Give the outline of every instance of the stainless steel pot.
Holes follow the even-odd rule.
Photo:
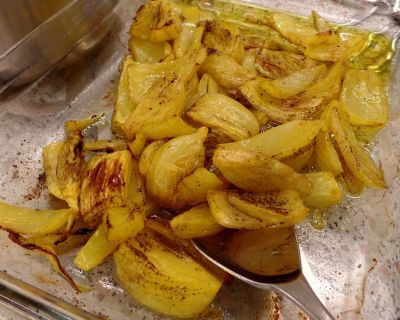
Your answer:
[[[108,31],[111,25],[113,9],[119,0],[0,0],[0,92],[10,85],[21,85],[39,77],[64,58],[63,65],[79,58],[95,47]]]

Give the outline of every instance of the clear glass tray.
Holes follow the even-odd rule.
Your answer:
[[[400,211],[399,201],[400,189],[400,117],[399,64],[394,61],[390,97],[392,106],[391,119],[386,129],[379,134],[374,154],[381,163],[389,189],[384,191],[368,190],[359,198],[345,200],[341,206],[332,210],[328,217],[328,227],[322,231],[314,230],[307,221],[300,227],[301,243],[309,268],[307,275],[316,292],[332,313],[340,319],[378,319],[391,320],[400,318],[400,266],[399,233]],[[11,203],[38,208],[63,206],[49,195],[44,184],[41,157],[41,149],[43,145],[62,138],[64,122],[69,119],[85,117],[96,112],[107,112],[104,128],[99,129],[99,137],[107,137],[113,106],[113,92],[118,81],[120,60],[127,51],[128,30],[135,12],[143,2],[135,0],[120,0],[116,12],[116,22],[100,49],[69,68],[54,71],[32,84],[11,92],[0,101],[0,151],[0,198]],[[112,261],[91,272],[83,273],[72,264],[73,254],[62,257],[62,263],[77,282],[91,288],[89,292],[77,294],[67,283],[54,272],[45,258],[20,248],[7,239],[7,232],[0,232],[0,295],[0,308],[4,304],[19,312],[15,319],[85,319],[99,317],[105,319],[165,319],[146,310],[129,298],[115,280]],[[304,319],[300,311],[289,302],[273,293],[266,293],[234,281],[222,289],[214,304],[224,310],[223,319]],[[368,9],[366,1],[294,0],[277,1],[271,0],[255,0],[250,3],[306,15],[316,9],[322,16],[340,23],[348,21],[355,15]],[[390,22],[390,16],[383,9],[360,25],[370,30],[377,30]],[[7,311],[0,311],[0,318],[13,319]],[[220,1],[211,1],[202,5],[219,6]],[[229,10],[230,2],[223,2],[224,10]],[[33,310],[32,315],[23,308]]]

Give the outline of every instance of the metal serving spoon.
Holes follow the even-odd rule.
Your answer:
[[[234,277],[252,286],[269,291],[274,290],[286,296],[307,313],[313,320],[333,320],[334,318],[321,302],[309,284],[302,271],[303,268],[298,244],[294,227],[286,228],[251,230],[225,231],[215,236],[193,240],[193,244],[200,253],[210,261]]]

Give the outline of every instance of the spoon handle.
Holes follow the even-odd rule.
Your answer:
[[[334,318],[331,314],[325,307],[315,293],[304,276],[302,275],[295,280],[291,282],[283,283],[275,286],[278,291],[286,296],[290,299],[302,309],[304,310],[306,314],[314,320],[334,320]]]

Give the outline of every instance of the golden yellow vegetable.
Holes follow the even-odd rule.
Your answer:
[[[15,243],[23,247],[28,250],[37,252],[41,254],[47,258],[56,272],[64,278],[71,286],[73,288],[78,292],[84,291],[84,288],[76,284],[72,278],[68,274],[63,267],[60,262],[53,247],[49,244],[43,243],[39,244],[35,242],[38,239],[26,238],[22,237],[21,235],[16,233],[10,232],[9,235],[9,239]]]
[[[129,41],[129,46],[130,52],[134,60],[141,63],[154,63],[162,61],[166,57],[171,54],[172,50],[171,47],[167,41],[160,42],[156,42],[142,39],[137,37],[132,37]]]
[[[104,152],[110,153],[111,152],[125,150],[129,147],[126,141],[122,140],[98,140],[94,141],[90,140],[85,140],[83,146],[83,151]]]
[[[185,111],[189,110],[200,98],[208,93],[218,93],[219,91],[218,84],[213,80],[211,76],[207,74],[203,74],[200,80],[196,89],[196,92],[187,99],[185,106]]]
[[[343,84],[340,100],[344,109],[347,113],[351,124],[356,125],[378,126],[386,123],[388,116],[388,100],[385,91],[383,82],[379,74],[371,70],[348,70],[346,73]]]
[[[331,172],[335,177],[343,172],[343,168],[338,154],[334,146],[331,141],[329,131],[323,130],[316,136],[315,153],[315,159],[317,167],[321,170]]]
[[[297,152],[293,155],[280,159],[281,162],[293,168],[295,171],[300,172],[311,163],[312,163],[312,158],[313,156],[315,143],[313,141],[312,143]]]
[[[261,88],[261,84],[264,80],[261,78],[256,78],[258,79],[248,81],[238,89],[240,92],[253,107],[265,113],[271,121],[281,124],[295,120],[305,120],[313,117],[323,105],[323,98],[313,98],[293,106],[291,105],[287,106],[280,100],[273,97],[268,94]]]
[[[223,21],[214,20],[212,21],[205,21],[205,29],[203,37],[202,42],[206,47],[211,48],[224,53],[234,59],[240,64],[242,63],[244,50],[243,43],[240,36],[240,31],[237,26]]]
[[[172,219],[170,223],[171,227],[173,231],[178,237],[186,239],[203,237],[212,235],[216,234],[224,229],[221,225],[217,223],[210,211],[208,204],[201,204],[194,207],[189,210],[182,213]]]
[[[139,171],[142,176],[145,177],[146,175],[152,159],[155,153],[166,141],[164,140],[159,140],[151,143],[144,149],[140,157],[139,162]]]
[[[142,100],[144,96],[154,84],[157,81],[162,77],[174,75],[184,82],[186,82],[193,73],[194,70],[204,61],[206,53],[202,47],[200,42],[194,42],[185,55],[177,59],[171,61],[167,61],[156,63],[138,63],[133,61],[128,67],[128,81],[129,99],[134,106],[138,105]]]
[[[274,32],[271,32],[265,40],[264,44],[263,42],[263,47],[270,50],[279,51],[284,51],[293,53],[297,54],[301,54],[302,52],[298,46],[290,42],[278,34]]]
[[[125,134],[123,128],[124,123],[128,118],[130,114],[136,106],[135,100],[131,99],[130,85],[129,82],[129,68],[134,62],[129,54],[125,58],[122,63],[122,68],[118,86],[115,96],[114,107],[111,125],[112,131],[115,135],[123,137]]]
[[[294,227],[288,228],[266,228],[254,230],[240,230],[234,233],[226,248],[226,256],[233,262],[245,270],[261,275],[273,276],[286,275],[292,272],[297,273],[300,268],[298,256],[298,249]]]
[[[138,302],[155,311],[166,315],[181,318],[192,318],[198,315],[207,308],[218,292],[222,284],[220,280],[182,250],[177,245],[161,235],[146,229],[134,238],[121,245],[114,254],[117,276],[128,293]]]
[[[241,65],[247,70],[254,75],[257,75],[257,71],[255,67],[255,60],[259,49],[255,48],[249,48],[251,49],[247,49],[244,51],[243,60]]]
[[[266,193],[256,193],[232,191],[228,191],[228,200],[231,205],[242,212],[254,218],[260,219],[270,227],[282,227],[294,225],[302,221],[306,216],[309,211],[309,209],[304,206],[299,193],[296,191],[289,190],[289,191]]]
[[[161,122],[151,123],[146,125],[141,129],[141,133],[143,133],[146,138],[150,140],[160,140],[166,138],[172,138],[180,136],[195,133],[196,129],[188,124],[184,121],[183,121],[181,117],[177,116],[172,117],[167,119]]]
[[[221,190],[226,189],[227,183],[219,178],[214,174],[204,168],[198,168],[191,174],[187,176],[178,184],[177,191],[177,198],[176,207],[183,207],[186,205],[196,205],[203,202],[207,202],[207,192],[210,190]]]
[[[184,7],[182,10],[182,30],[174,41],[173,47],[174,51],[176,57],[180,57],[184,55],[190,47],[192,43],[195,39],[194,39],[197,35],[195,34],[197,25],[199,21],[199,9],[196,7]],[[201,28],[201,33],[203,32],[203,28]]]
[[[274,12],[270,15],[269,24],[276,30],[285,38],[294,44],[304,47],[307,43],[308,39],[316,35],[317,31],[314,27],[312,23],[308,19],[300,17],[296,17],[286,14],[279,12]]]
[[[67,202],[70,207],[78,211],[79,205],[78,203],[81,184],[81,174],[84,163],[83,144],[83,136],[82,131],[87,127],[94,124],[102,119],[103,115],[95,115],[88,119],[74,121],[72,120],[65,123],[66,140],[46,145],[43,149],[43,160],[46,177],[46,181],[48,186],[49,192],[55,196]]]
[[[307,42],[308,42],[304,51],[304,55],[309,58],[321,61],[327,61],[336,62],[341,60],[345,61],[350,59],[361,51],[364,45],[365,41],[365,36],[359,35],[354,35],[346,40],[341,40],[339,36],[330,32],[326,32],[324,33],[319,33],[313,37],[308,39]]]
[[[129,100],[135,107],[128,113],[126,119],[123,121],[125,122],[131,113],[135,108],[142,100],[144,96],[154,84],[158,80],[166,75],[175,74],[179,74],[181,69],[179,64],[180,60],[174,60],[172,61],[168,61],[156,63],[141,63],[133,62],[127,67],[128,73],[128,79],[127,96]]]
[[[268,115],[264,112],[255,108],[250,106],[249,109],[253,114],[258,121],[260,125],[260,127],[264,126],[269,120]]]
[[[133,209],[130,207],[120,207],[110,208],[106,209],[105,214],[106,223],[108,227],[107,234],[107,238],[110,242],[114,243],[119,244],[123,242],[128,239],[133,237],[144,228],[144,204],[140,209],[140,207]]]
[[[386,186],[380,170],[376,167],[374,162],[364,149],[361,147],[356,139],[347,115],[341,108],[341,106],[336,102],[330,113],[330,117],[328,122],[330,131],[333,133],[335,141],[342,157],[343,157],[344,161],[352,174],[363,182],[367,186],[379,188],[385,188]]]
[[[304,94],[307,99],[310,99],[315,97],[319,97],[324,98],[325,101],[330,101],[334,99],[338,98],[342,86],[342,82],[345,70],[344,64],[340,61],[331,66],[327,72],[324,78],[315,83],[305,90]]]
[[[258,72],[265,77],[271,79],[277,79],[286,77],[290,75],[303,69],[313,67],[317,65],[317,62],[311,59],[304,57],[304,55],[283,51],[277,51],[265,49],[259,51],[254,62],[255,67]]]
[[[215,79],[218,84],[225,88],[230,89],[235,89],[237,88],[247,81],[254,78],[254,75],[246,69],[237,63],[234,59],[227,55],[223,53],[217,51],[210,54],[208,56],[200,67],[199,72],[202,74],[209,74]]]
[[[356,197],[361,195],[365,188],[365,184],[351,173],[346,164],[343,164],[343,172],[337,178],[345,193],[351,196]]]
[[[39,247],[48,249],[53,253],[58,255],[62,255],[67,253],[85,244],[88,240],[90,236],[90,230],[81,234],[74,234],[70,234],[64,241],[60,242],[60,237],[63,235],[54,233],[43,235],[35,235],[28,238],[24,238],[19,235],[17,240],[22,240],[26,244],[30,244],[39,246]]]
[[[135,134],[142,130],[146,125],[163,121],[173,117],[180,116],[183,111],[185,103],[185,90],[183,81],[174,74],[166,74],[155,82],[149,91],[143,96],[141,101],[126,121],[124,128],[126,134],[129,138],[133,138]]]
[[[118,243],[111,242],[107,238],[107,225],[104,223],[102,223],[93,234],[89,239],[87,243],[80,249],[76,256],[74,260],[75,265],[80,269],[84,271],[88,271],[105,262],[111,255],[118,245]]]
[[[342,191],[331,172],[315,172],[311,173],[299,174],[295,182],[295,189],[299,191],[301,195],[302,199],[304,203],[307,207],[318,208],[328,208],[335,205],[339,204],[342,200]]]
[[[147,140],[145,134],[142,133],[144,132],[138,132],[135,137],[135,138],[129,145],[129,149],[134,157],[137,158],[139,158],[144,149],[147,142]]]
[[[164,41],[177,38],[182,29],[182,22],[180,18],[180,12],[177,12],[176,7],[174,7],[167,1],[163,1],[153,0],[155,1],[150,1],[140,7],[136,14],[135,20],[131,27],[130,32],[131,35],[142,39],[154,41]]]
[[[10,205],[0,201],[0,228],[21,234],[34,235],[43,235],[58,232],[63,232],[63,228],[66,227],[68,221],[71,215],[75,215],[76,211],[73,209],[45,210],[38,210],[27,208]]]
[[[327,32],[333,29],[330,23],[319,15],[316,11],[312,11],[311,16],[314,28],[319,32]]]
[[[260,152],[270,157],[273,157],[277,159],[283,159],[294,155],[311,144],[321,129],[323,124],[321,120],[312,120],[308,121],[300,120],[295,120],[266,130],[263,132],[248,139],[232,143],[222,144],[222,148],[234,148],[232,149],[242,148],[253,151]]]
[[[269,224],[265,223],[260,219],[252,217],[242,212],[231,205],[228,199],[228,195],[226,191],[209,191],[208,196],[208,203],[212,214],[216,221],[222,226],[226,228],[239,229],[257,229],[265,227]]]
[[[262,153],[248,150],[241,148],[236,149],[219,146],[214,153],[213,160],[214,165],[220,170],[225,178],[230,182],[243,189],[251,192],[262,193],[273,191],[296,190],[301,194],[303,200],[307,206],[319,208],[322,207],[328,207],[341,202],[342,193],[332,174],[323,172],[303,174],[296,173],[292,168]]]
[[[259,123],[252,113],[239,102],[222,94],[216,93],[208,93],[199,99],[196,103],[186,114],[192,120],[205,126],[218,130],[232,139],[232,140],[237,141],[248,138],[258,133],[260,129]]]
[[[261,88],[267,93],[273,97],[281,99],[286,99],[296,95],[302,92],[318,78],[325,72],[326,68],[324,64],[323,64],[312,67],[306,68],[291,74],[285,77],[274,80],[265,80],[260,83]]]
[[[95,156],[87,163],[83,177],[81,193],[80,194],[80,212],[83,219],[89,226],[97,226],[101,219],[102,215],[102,211],[109,207],[117,207],[126,206],[128,202],[130,184],[134,183],[131,178],[134,164],[132,157],[129,151],[125,150],[103,155]]]
[[[148,194],[163,205],[174,208],[176,204],[176,189],[181,179],[190,174],[196,169],[204,165],[205,149],[203,145],[208,133],[208,129],[204,127],[199,129],[195,134],[180,136],[169,141],[160,147],[155,153],[151,161],[147,171],[146,184]]]

